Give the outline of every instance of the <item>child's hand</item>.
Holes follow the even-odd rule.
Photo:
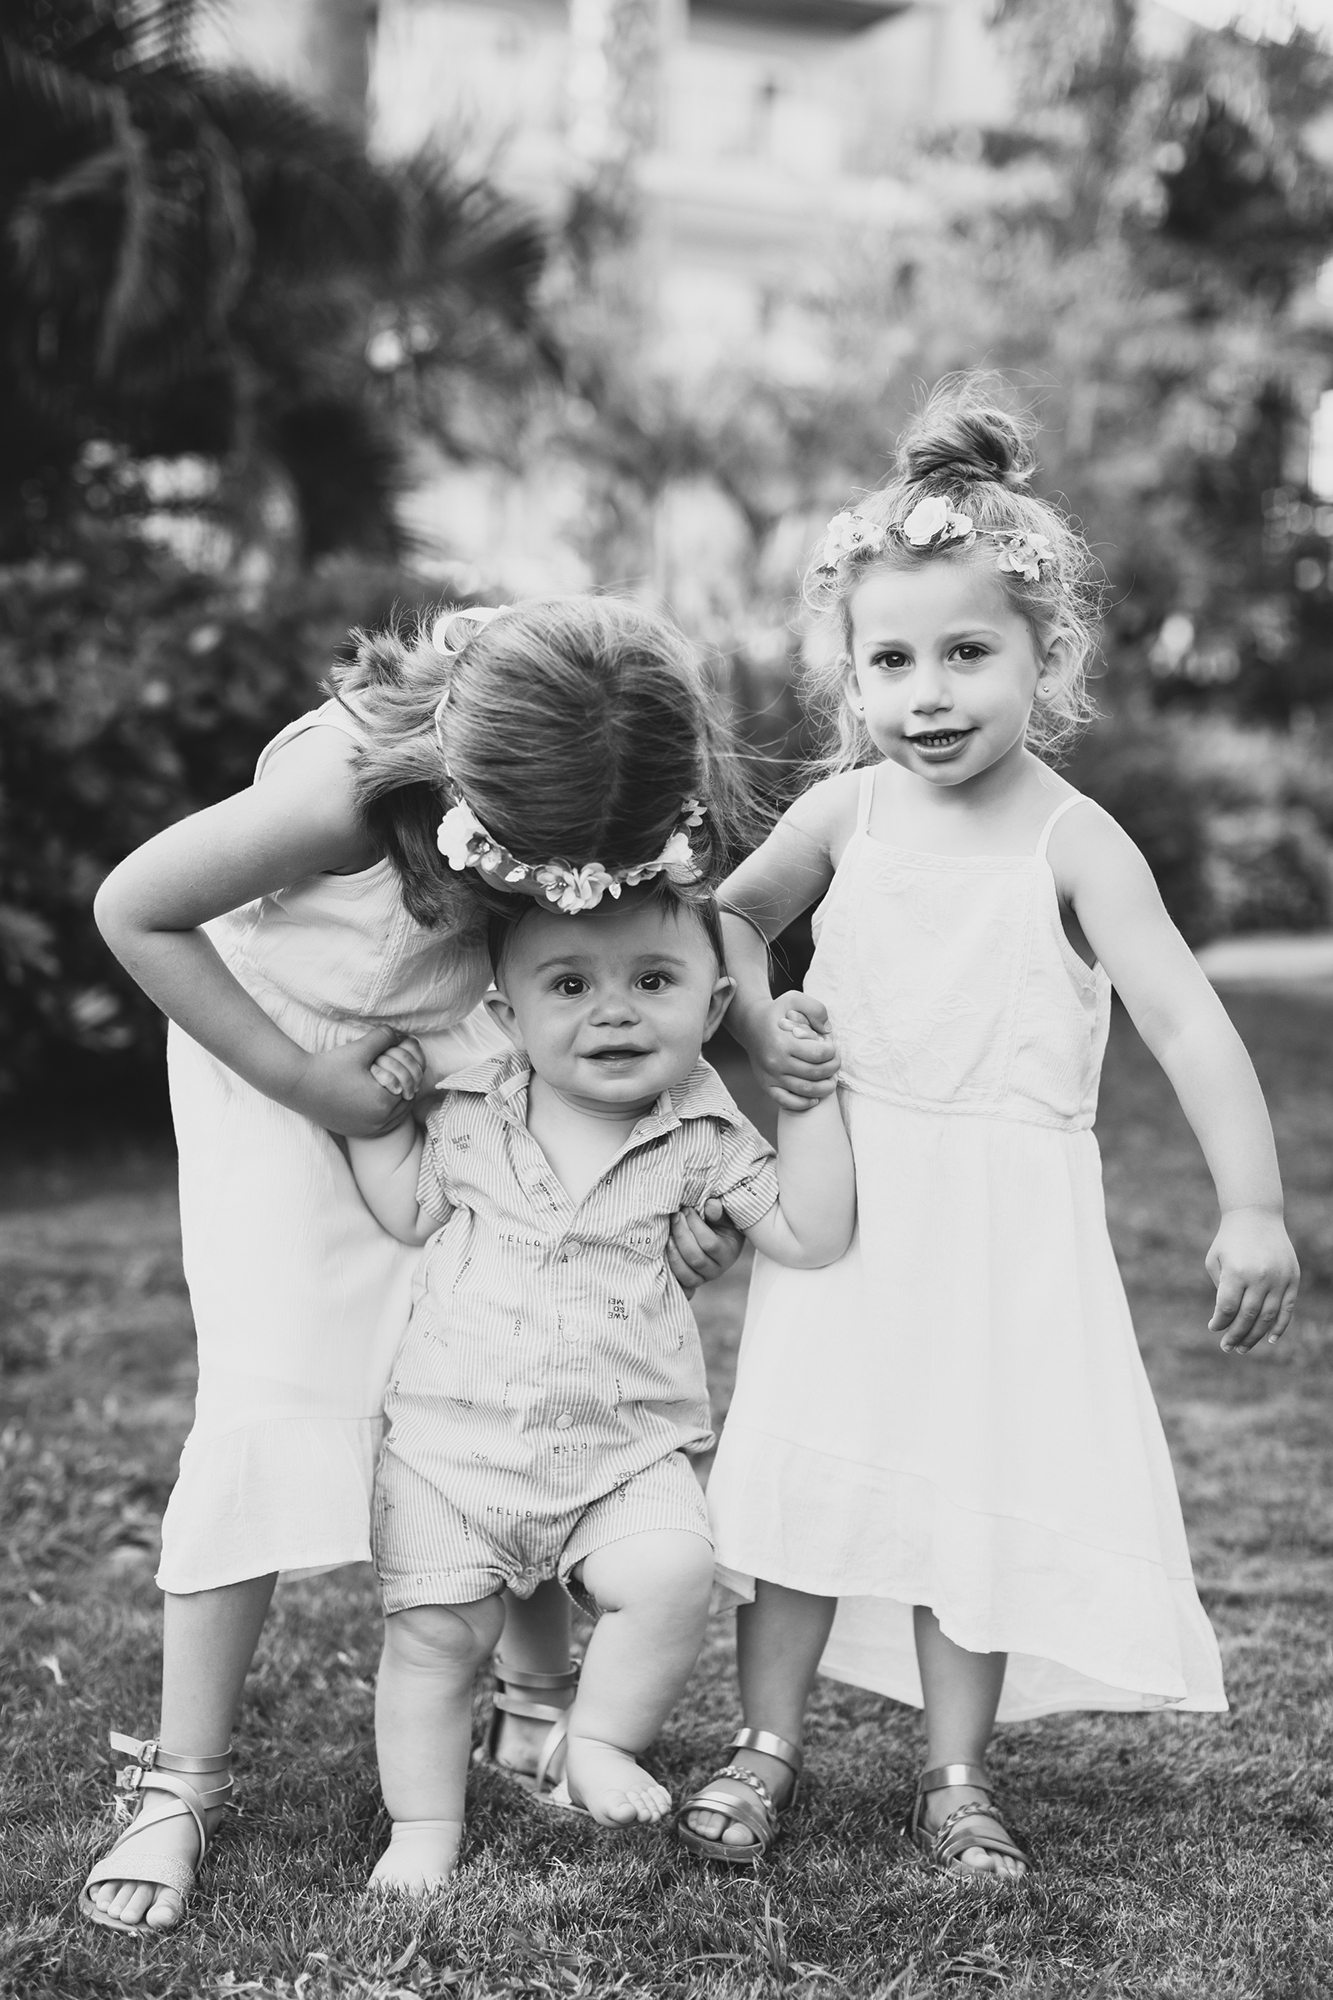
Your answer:
[[[1248,1351],[1266,1336],[1270,1343],[1280,1338],[1292,1318],[1299,1280],[1299,1264],[1280,1216],[1268,1209],[1242,1208],[1226,1212],[1205,1260],[1207,1272],[1217,1285],[1217,1300],[1208,1329],[1220,1333],[1223,1352]]]
[[[347,1137],[375,1138],[393,1129],[408,1114],[404,1098],[397,1085],[380,1082],[373,1073],[388,1050],[400,1054],[404,1040],[398,1029],[386,1026],[374,1028],[353,1041],[325,1051],[305,1056],[295,1108],[324,1128]],[[398,1075],[397,1065],[388,1073]]]
[[[734,1263],[744,1245],[744,1235],[728,1219],[722,1203],[714,1198],[709,1200],[702,1211],[680,1211],[672,1219],[666,1250],[666,1261],[677,1282],[688,1297],[703,1284],[721,1275]]]
[[[426,1068],[426,1056],[422,1045],[415,1038],[406,1037],[381,1054],[370,1066],[370,1075],[381,1085],[409,1102],[418,1094]]]
[[[775,998],[761,1020],[758,1034],[750,1043],[751,1062],[760,1081],[783,1110],[802,1112],[835,1089],[839,1060],[837,1047],[827,1032],[828,1014],[821,1002],[796,990]]]

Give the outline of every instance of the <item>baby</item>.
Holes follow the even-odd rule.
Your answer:
[[[492,919],[493,1009],[515,1049],[449,1078],[423,1132],[409,1117],[386,1136],[349,1140],[352,1168],[370,1210],[401,1241],[424,1243],[412,1317],[385,1400],[388,1429],[376,1480],[375,1553],[387,1620],[375,1711],[379,1767],[394,1834],[371,1882],[424,1895],[452,1874],[462,1833],[473,1679],[501,1634],[504,1589],[525,1596],[552,1575],[597,1619],[570,1718],[565,1779],[554,1800],[608,1825],[662,1820],[672,1800],[636,1761],[682,1692],[701,1644],[714,1567],[706,1510],[688,1458],[711,1445],[704,1365],[691,1312],[663,1260],[671,1216],[716,1197],[755,1246],[781,1263],[813,1269],[840,1257],[851,1237],[855,1204],[851,1155],[835,1098],[780,1121],[777,1155],[742,1115],[700,1053],[731,999],[715,902],[660,879],[574,916],[516,897],[513,914]],[[406,1099],[418,1089],[425,1065],[420,1046],[408,1039],[379,1059]]]

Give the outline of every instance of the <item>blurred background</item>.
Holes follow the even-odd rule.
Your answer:
[[[88,914],[96,885],[119,857],[166,822],[245,785],[262,742],[309,703],[351,626],[412,620],[435,605],[607,585],[667,604],[691,633],[774,787],[791,781],[801,758],[799,572],[828,515],[883,476],[894,436],[926,387],[951,370],[989,366],[1039,422],[1040,485],[1067,500],[1105,565],[1111,606],[1097,695],[1104,716],[1068,767],[1138,838],[1191,941],[1333,925],[1333,20],[1326,0],[1176,0],[281,0],[6,0],[0,44],[0,440],[0,1108],[71,1099],[161,1116],[160,1024],[102,949]]]

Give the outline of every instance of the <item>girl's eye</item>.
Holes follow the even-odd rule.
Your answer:
[[[910,664],[906,655],[898,651],[885,650],[872,654],[870,662],[872,666],[891,672],[904,671]]]
[[[555,981],[554,990],[563,997],[577,997],[587,990],[587,982],[576,975],[567,975],[559,978]]]
[[[955,648],[956,657],[965,663],[974,663],[987,657],[987,648],[976,642],[966,642]]]

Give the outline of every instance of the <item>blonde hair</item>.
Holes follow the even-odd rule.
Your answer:
[[[1002,586],[1013,609],[1026,620],[1044,648],[1061,641],[1064,655],[1049,696],[1034,701],[1026,736],[1028,747],[1047,759],[1059,757],[1097,713],[1086,686],[1089,667],[1096,656],[1103,588],[1100,568],[1082,536],[1058,506],[1025,490],[1036,464],[1030,446],[1031,426],[997,407],[988,377],[945,379],[898,442],[894,467],[886,483],[855,506],[858,515],[884,529],[897,531],[919,501],[936,496],[970,517],[979,537],[975,543],[915,547],[893,532],[884,545],[856,549],[841,559],[832,575],[812,566],[802,588],[806,604],[838,628],[839,642],[804,669],[806,705],[822,727],[828,749],[820,761],[825,770],[846,771],[881,755],[846,698],[852,636],[850,601],[857,587],[873,570],[912,568],[939,561],[983,567]],[[1037,579],[996,567],[998,535],[1042,535],[1051,545],[1054,559],[1042,561]]]
[[[688,835],[702,885],[715,885],[747,838],[749,814],[730,741],[698,662],[678,630],[642,605],[609,596],[583,595],[516,605],[480,625],[462,616],[426,624],[407,642],[391,632],[359,636],[355,660],[332,673],[330,687],[366,727],[355,776],[357,802],[367,825],[398,872],[404,905],[418,922],[453,935],[479,932],[487,912],[513,900],[472,868],[453,872],[437,849],[436,832],[443,811],[461,797],[493,836],[522,862],[633,868],[654,860],[681,824],[686,800],[700,800],[707,812]]]

